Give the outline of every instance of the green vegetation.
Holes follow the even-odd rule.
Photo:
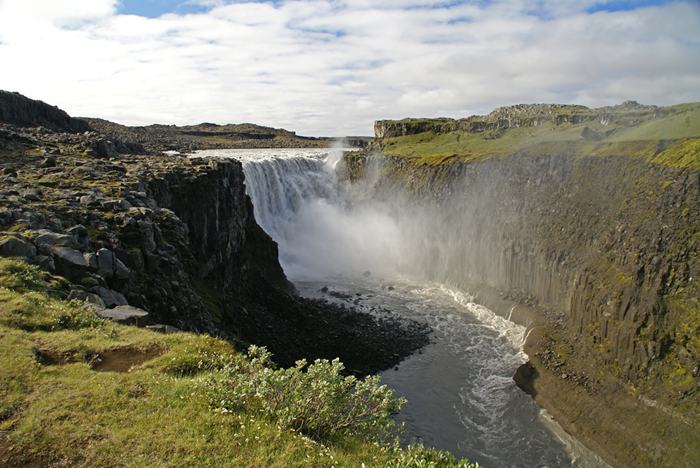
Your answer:
[[[696,359],[700,354],[700,288],[691,282],[688,287],[667,298],[668,308],[668,316],[672,326],[673,334],[673,345],[665,355],[663,365],[657,371],[661,373],[661,380],[664,386],[663,390],[671,399],[670,403],[685,407],[687,414],[699,414],[700,402],[697,397],[698,388],[696,387],[694,373],[698,364]]]
[[[698,170],[700,167],[700,139],[687,139],[673,145],[667,149],[654,156],[650,161],[657,164],[673,167],[688,168]]]
[[[542,155],[557,154],[642,157],[656,164],[673,167],[697,169],[700,165],[700,105],[693,103],[666,108],[659,116],[617,113],[615,121],[590,120],[580,123],[564,123],[557,125],[551,120],[547,120],[536,126],[522,126],[499,130],[489,130],[473,133],[465,130],[440,131],[435,129],[443,125],[443,120],[436,119],[434,127],[425,118],[399,121],[412,123],[420,122],[432,130],[397,137],[385,138],[379,141],[384,154],[409,158],[417,164],[441,164],[460,161],[478,161],[495,157],[507,157],[517,154],[533,154]]]
[[[414,467],[473,466],[464,461],[458,462],[449,454],[418,445],[402,448],[391,439],[394,428],[391,416],[403,403],[374,377],[361,381],[341,376],[342,366],[339,362],[317,361],[309,366],[302,362],[290,369],[273,369],[266,350],[253,347],[250,358],[235,351],[229,343],[211,337],[184,333],[163,335],[98,319],[85,304],[54,299],[46,291],[59,288],[63,281],[17,260],[0,259],[0,465],[113,466],[372,466]]]

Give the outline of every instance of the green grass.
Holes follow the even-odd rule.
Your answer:
[[[404,157],[418,164],[440,164],[462,161],[477,161],[497,157],[507,157],[520,153],[527,153],[543,155],[556,154],[641,157],[656,164],[681,168],[700,168],[700,105],[692,103],[671,107],[671,112],[665,116],[639,122],[630,117],[626,122],[604,125],[598,120],[575,124],[556,125],[550,121],[538,126],[511,128],[499,133],[495,132],[470,133],[466,131],[437,132],[431,131],[399,137],[381,139],[382,151],[386,155]],[[582,135],[585,126],[601,135],[601,140],[584,139]]]
[[[217,411],[207,388],[210,382],[232,377],[231,369],[246,369],[249,358],[239,353],[227,342],[207,336],[184,333],[163,335],[139,328],[119,325],[99,319],[84,304],[56,299],[46,294],[47,287],[60,285],[62,281],[20,261],[0,258],[0,432],[0,466],[19,466],[29,464],[40,466],[361,466],[431,467],[446,466],[470,466],[464,461],[460,464],[446,453],[421,446],[406,448],[359,435],[348,435],[325,440],[312,439],[261,413],[247,410]],[[149,353],[145,362],[136,363],[128,372],[99,372],[94,366],[94,356],[111,352],[123,352],[123,357]]]

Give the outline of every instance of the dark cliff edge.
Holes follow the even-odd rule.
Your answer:
[[[76,133],[80,132],[91,131],[90,127],[85,121],[70,117],[65,111],[38,100],[32,100],[18,93],[14,93],[0,90],[0,122],[25,127],[33,127],[42,126],[55,131]]]
[[[700,449],[700,317],[698,280],[700,237],[700,156],[694,140],[679,143],[693,149],[689,158],[679,151],[675,166],[666,154],[661,163],[651,162],[672,143],[657,145],[656,156],[586,154],[582,146],[531,147],[494,157],[462,158],[383,156],[372,154],[352,154],[345,157],[348,176],[360,180],[373,162],[379,196],[404,193],[415,207],[428,206],[433,215],[419,259],[429,277],[478,293],[481,301],[505,316],[511,311],[505,304],[520,304],[512,318],[532,329],[525,347],[531,362],[516,373],[515,382],[555,416],[561,425],[616,466],[693,466],[692,455]],[[415,140],[395,139],[399,148],[411,148]],[[420,136],[428,142],[441,137],[433,130]],[[375,149],[382,150],[384,141],[380,132]],[[442,224],[452,229],[434,229]]]
[[[426,339],[422,331],[415,327],[396,335],[394,327],[404,329],[405,325],[392,322],[379,322],[366,315],[296,296],[292,285],[287,280],[278,261],[277,245],[260,227],[254,219],[251,201],[244,191],[244,178],[240,163],[233,160],[188,160],[197,171],[194,175],[188,166],[146,178],[147,192],[152,194],[159,206],[171,209],[182,223],[166,229],[180,252],[181,264],[166,274],[171,281],[173,271],[184,272],[190,277],[177,285],[190,284],[193,289],[184,296],[203,299],[196,311],[176,312],[178,291],[163,285],[154,300],[147,300],[149,310],[161,311],[162,316],[171,320],[176,317],[180,324],[201,323],[202,330],[234,340],[266,345],[283,365],[292,365],[297,359],[340,358],[350,370],[359,374],[368,374],[395,364],[399,356],[404,356],[423,344]],[[159,278],[154,283],[143,287],[146,297],[158,290]],[[133,263],[140,264],[138,257]]]

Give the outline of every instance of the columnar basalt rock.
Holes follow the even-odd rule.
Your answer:
[[[472,291],[482,285],[499,290],[506,297],[535,307],[541,312],[536,322],[532,340],[526,347],[534,367],[518,374],[521,387],[532,391],[548,379],[536,377],[548,373],[572,386],[568,391],[594,395],[602,388],[615,388],[620,402],[630,397],[628,392],[640,392],[646,400],[667,408],[669,414],[698,423],[696,412],[699,400],[700,378],[696,332],[698,291],[694,280],[700,273],[698,232],[700,228],[700,178],[697,170],[660,166],[632,157],[573,157],[567,154],[542,156],[526,153],[476,162],[455,162],[444,164],[422,164],[403,157],[382,157],[376,191],[378,197],[406,196],[411,210],[430,212],[427,229],[420,231],[420,246],[414,259],[428,278],[456,285]],[[654,410],[659,417],[657,428],[619,427],[620,431],[605,436],[629,443],[629,451],[612,460],[621,464],[629,463],[635,449],[655,460],[643,447],[644,440],[661,437],[670,450],[680,450],[660,428],[662,415],[656,409],[638,408],[641,422]],[[578,418],[575,428],[598,424],[573,415],[579,403],[545,393],[549,399],[544,402],[565,422]],[[357,180],[366,175],[368,165],[381,156],[366,154],[346,157],[347,177]],[[610,415],[619,414],[620,408],[610,408]],[[587,439],[594,445],[599,434]],[[691,437],[683,443],[699,443]],[[605,452],[605,443],[596,447]]]

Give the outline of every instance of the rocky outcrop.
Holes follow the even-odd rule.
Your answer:
[[[51,293],[63,298],[80,300],[93,304],[101,316],[142,325],[155,324],[220,336],[245,346],[251,342],[267,346],[280,364],[293,364],[298,358],[341,358],[352,372],[364,375],[390,366],[427,341],[426,331],[418,326],[377,320],[368,315],[352,312],[327,303],[299,298],[285,277],[277,257],[277,246],[255,221],[251,202],[246,194],[242,166],[237,160],[128,156],[106,159],[88,158],[81,154],[59,154],[48,165],[45,157],[24,153],[7,155],[0,164],[0,255],[22,258],[66,279],[64,286]]]
[[[90,126],[84,121],[70,117],[66,112],[56,107],[37,100],[30,99],[18,93],[14,93],[0,90],[0,122],[6,123],[22,127],[34,127],[41,126],[59,132],[83,132],[91,130]]]
[[[555,125],[574,124],[597,121],[607,125],[614,122],[620,125],[634,126],[651,117],[657,117],[671,111],[667,108],[641,105],[634,101],[628,101],[618,105],[593,109],[578,105],[542,104],[523,104],[501,107],[486,115],[475,115],[460,119],[441,118],[433,119],[410,118],[399,120],[380,120],[375,122],[374,127],[376,139],[392,138],[428,132],[443,133],[462,131],[470,133],[496,132],[494,138],[498,136],[497,132],[513,128],[538,126],[547,123]]]

